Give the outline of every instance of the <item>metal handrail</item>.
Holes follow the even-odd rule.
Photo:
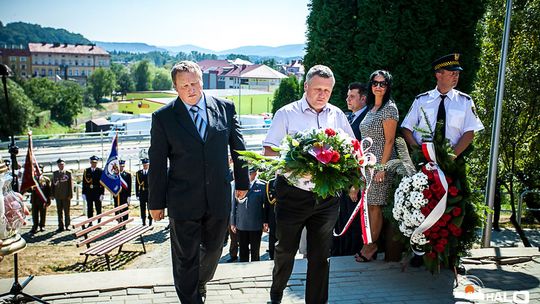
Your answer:
[[[520,196],[518,204],[517,213],[517,222],[520,226],[521,224],[522,212],[523,206],[522,208],[523,200],[524,196],[530,193],[539,193],[540,195],[540,190],[536,189],[532,189],[530,190],[526,190],[521,193]],[[540,208],[530,208],[526,207],[526,210],[533,211],[540,211]]]

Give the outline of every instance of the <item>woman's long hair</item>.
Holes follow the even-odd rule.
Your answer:
[[[369,84],[369,88],[367,91],[367,95],[366,102],[368,109],[372,109],[375,103],[375,96],[373,93],[372,87],[373,79],[378,75],[383,77],[387,83],[385,94],[383,98],[382,104],[377,111],[383,108],[391,99],[392,76],[388,71],[384,70],[375,70],[370,76],[368,86]]]

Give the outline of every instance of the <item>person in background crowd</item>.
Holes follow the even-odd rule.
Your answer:
[[[71,200],[73,196],[73,186],[72,175],[70,171],[65,169],[65,163],[63,159],[59,158],[57,161],[58,170],[53,172],[52,187],[52,196],[56,201],[58,221],[58,227],[57,232],[61,232],[65,230],[69,230],[70,220],[70,212]]]
[[[87,204],[87,214],[88,218],[94,217],[94,207],[95,205],[96,215],[101,214],[102,210],[102,203],[104,195],[104,187],[100,182],[102,173],[102,169],[97,167],[98,162],[99,158],[95,155],[90,157],[90,165],[92,166],[84,170],[83,177],[83,181],[82,194],[83,200],[85,200]],[[102,220],[98,219],[98,224]],[[89,224],[91,227],[92,223]]]
[[[150,166],[148,158],[142,158],[141,161],[143,168],[136,173],[135,193],[140,203],[140,213],[143,225],[146,225],[146,220],[148,217],[149,224],[151,227],[152,223],[152,217],[149,211],[147,217],[147,211],[149,207],[148,204],[148,191],[149,187],[148,178],[149,166]]]

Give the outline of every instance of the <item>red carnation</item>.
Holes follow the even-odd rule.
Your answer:
[[[448,189],[448,193],[451,194],[449,195],[455,197],[458,193],[459,192],[458,188],[454,186],[450,186]]]
[[[432,232],[430,235],[430,239],[433,239],[434,240],[439,238],[440,237],[438,233],[436,233]]]
[[[435,208],[437,204],[437,201],[433,200],[430,200],[430,201],[427,206],[431,209],[431,210]]]
[[[428,237],[430,235],[431,231],[429,230],[427,230],[423,232],[424,236]]]
[[[430,230],[431,230],[432,234],[434,232],[438,232],[440,229],[440,227],[436,225],[432,226]]]
[[[437,255],[436,253],[432,251],[432,252],[427,253],[426,256],[426,257],[430,259],[434,259],[438,256]]]
[[[444,245],[438,244],[434,246],[433,247],[433,248],[436,252],[441,253],[444,251]]]
[[[428,199],[428,200],[432,198],[432,193],[429,188],[427,188],[423,190],[423,192],[424,198]]]
[[[446,176],[447,183],[449,184],[453,183],[451,182],[453,181],[450,177]]]
[[[460,215],[462,211],[460,207],[455,207],[452,211],[452,215],[455,217],[459,216]]]
[[[438,242],[438,244],[439,244],[443,246],[445,246],[448,242],[449,241],[445,238],[441,238]]]
[[[360,148],[360,143],[357,139],[353,139],[351,142],[355,151],[358,151]]]
[[[450,221],[452,217],[451,216],[450,214],[443,214],[442,217],[441,217],[444,222],[446,222]]]
[[[439,194],[440,197],[441,192],[442,194],[444,190],[439,183],[434,183],[430,185],[429,189],[435,194]]]
[[[335,136],[336,134],[336,133],[333,129],[329,128],[325,129],[325,134],[329,136],[330,137]]]
[[[448,237],[449,233],[450,232],[446,229],[441,229],[439,232],[439,234],[442,235],[440,236],[444,238]]]
[[[462,229],[460,228],[456,228],[456,229],[452,231],[452,234],[456,237],[462,236],[461,235],[462,233]]]
[[[339,152],[335,151],[333,151],[331,159],[331,162],[336,163],[340,160],[340,156]]]
[[[421,210],[420,208],[422,214],[425,216],[427,216],[430,212],[430,211],[429,207],[423,206],[425,207],[421,207]]]

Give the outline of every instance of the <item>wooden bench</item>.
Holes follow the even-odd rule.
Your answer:
[[[89,256],[100,256],[104,255],[106,259],[108,270],[112,270],[111,267],[109,254],[116,248],[119,248],[117,254],[120,253],[124,244],[139,237],[145,254],[147,252],[144,243],[143,234],[153,229],[153,226],[146,226],[138,225],[127,229],[127,224],[131,223],[134,219],[132,218],[122,221],[122,218],[129,214],[128,205],[124,204],[107,211],[76,224],[72,225],[73,229],[82,228],[75,233],[76,238],[83,238],[75,244],[77,247],[86,246],[86,250],[79,254],[85,255],[85,260],[83,265],[86,266]],[[96,244],[93,242],[110,234],[113,234]],[[104,226],[110,223],[115,223],[115,225],[108,227]],[[104,230],[98,233],[93,231],[104,228]],[[96,222],[100,219],[100,223]],[[105,217],[110,215],[107,219]],[[122,229],[122,231],[116,231]]]

